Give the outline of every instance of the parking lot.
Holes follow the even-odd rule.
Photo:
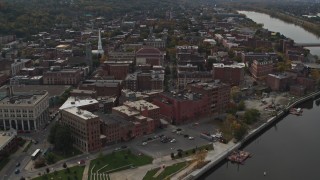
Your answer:
[[[200,137],[200,133],[205,132],[213,133],[217,128],[213,123],[207,122],[201,122],[199,123],[193,123],[185,125],[179,126],[171,126],[165,129],[160,130],[156,133],[144,136],[144,137],[136,139],[130,143],[131,147],[137,150],[155,158],[158,158],[166,155],[170,155],[172,152],[177,153],[177,149],[186,150],[191,149],[205,145],[212,142],[207,140]]]

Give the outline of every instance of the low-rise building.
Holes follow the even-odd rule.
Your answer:
[[[164,60],[164,55],[159,49],[151,47],[144,47],[142,48],[136,52],[136,65],[150,64],[151,65],[162,65]]]
[[[68,70],[52,71],[48,71],[43,74],[43,84],[48,85],[76,85],[80,82],[81,78],[81,70],[79,69],[71,69],[73,70]]]
[[[91,152],[99,150],[101,148],[100,129],[100,118],[86,110],[82,110],[76,107],[71,107],[69,108],[63,109],[61,112],[61,123],[69,128],[71,132],[72,137],[74,141],[73,145],[78,149],[84,152]]]
[[[272,60],[254,60],[252,64],[251,63],[250,71],[253,77],[257,80],[262,80],[266,78],[268,74],[271,74],[274,70],[274,64]]]
[[[212,72],[214,81],[215,80],[219,80],[224,83],[226,83],[237,86],[241,84],[244,80],[244,71],[245,65],[244,63],[240,63],[228,65],[225,65],[221,63],[214,63],[213,65]]]
[[[2,158],[7,158],[8,154],[12,153],[13,151],[14,153],[18,146],[17,135],[17,131],[13,130],[15,129],[11,129],[7,131],[0,131],[0,160],[4,159]]]
[[[190,92],[186,92],[182,91],[183,92],[165,92],[158,95],[158,97],[154,98],[153,103],[158,106],[160,107],[160,114],[163,118],[167,119],[173,124],[182,124],[192,120],[196,120],[201,117],[210,114],[210,105],[208,104],[206,99],[201,95],[197,93]]]

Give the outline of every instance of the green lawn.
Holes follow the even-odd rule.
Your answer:
[[[5,168],[5,166],[10,160],[8,157],[7,158],[3,158],[0,162],[0,172],[4,166]]]
[[[128,150],[124,150],[122,151],[114,152],[110,154],[108,154],[91,161],[90,166],[89,172],[95,172],[99,170],[99,173],[105,172],[109,173],[126,169],[133,167],[140,166],[152,163],[152,158],[148,156],[144,155],[136,155],[132,153]]]
[[[43,175],[39,177],[32,179],[35,180],[49,180],[54,179],[69,180],[81,180],[82,178],[83,172],[85,167],[83,166],[77,166],[69,168],[69,171],[66,169],[58,171]]]
[[[70,153],[67,154],[63,154],[55,151],[49,152],[47,153],[49,154],[46,154],[47,163],[49,164],[53,164],[61,160],[69,158],[77,155],[82,154],[82,152],[75,148],[74,147],[71,151],[70,149]],[[49,160],[47,159],[49,159],[48,156],[52,156],[51,158],[53,159]]]
[[[176,159],[190,156],[191,155],[196,154],[194,153],[202,150],[207,150],[209,151],[214,149],[212,144],[208,144],[206,145],[205,145],[192,149],[187,150],[182,152],[181,155],[181,157],[179,157],[177,152],[175,152],[175,156],[174,159]]]
[[[158,175],[157,177],[153,177],[158,171],[161,168],[158,168],[148,171],[143,180],[162,180],[171,175],[175,173],[184,168],[187,164],[187,162],[182,162],[174,164],[171,166],[169,166],[165,168],[163,172]]]

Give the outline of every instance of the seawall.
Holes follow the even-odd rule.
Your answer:
[[[219,163],[223,160],[232,152],[240,148],[246,143],[257,136],[275,122],[286,115],[287,115],[289,110],[293,107],[313,98],[319,95],[320,95],[320,91],[318,91],[309,94],[296,100],[296,101],[292,103],[287,105],[283,110],[277,113],[277,115],[269,119],[264,123],[257,128],[250,131],[243,139],[233,146],[222,153],[216,156],[213,156],[211,160],[209,155],[206,159],[211,161],[206,165],[200,169],[196,170],[184,178],[184,180],[194,180],[199,178],[205,174],[207,172],[213,168]]]

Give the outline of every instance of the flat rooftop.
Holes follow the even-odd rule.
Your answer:
[[[50,98],[51,97],[58,96],[62,95],[64,91],[70,88],[72,86],[66,85],[12,85],[14,93],[18,93],[16,94],[23,93],[32,93],[34,92],[46,90],[48,93]],[[0,92],[6,92],[7,85],[0,87]]]
[[[79,109],[80,108],[74,107],[69,107],[71,108],[63,109],[63,110],[79,117],[84,120],[87,120],[92,119],[98,117],[98,116],[88,111]]]
[[[140,112],[136,110],[133,110],[132,108],[122,105],[124,106],[113,107],[112,109],[120,112],[127,115],[128,116],[135,116],[140,114]]]
[[[0,150],[2,150],[16,135],[17,134],[16,131],[12,130],[8,130],[10,131],[0,131]]]
[[[95,112],[94,114],[100,117],[100,118],[105,124],[110,125],[115,124],[119,124],[120,126],[124,126],[130,124],[131,124],[131,122],[120,116],[115,114],[105,114],[101,112]]]
[[[222,63],[215,63],[214,62],[213,67],[222,68],[244,68],[245,67],[245,63],[237,63],[229,65],[226,65]]]
[[[124,105],[131,107],[137,110],[144,109],[151,110],[155,109],[159,109],[159,107],[155,105],[144,100],[138,100],[140,101],[129,102],[125,102]]]
[[[59,108],[60,110],[69,108],[74,107],[78,107],[85,106],[98,103],[99,102],[95,99],[88,98],[82,99],[80,99],[76,97],[69,97],[61,107]]]
[[[32,94],[18,95],[13,95],[12,97],[8,97],[8,96],[0,100],[0,106],[3,105],[15,106],[24,105],[33,105],[37,104],[39,100],[40,100],[49,93],[45,92],[47,91],[43,91],[41,92]]]

